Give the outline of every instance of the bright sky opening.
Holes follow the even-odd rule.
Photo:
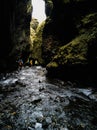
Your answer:
[[[34,18],[38,19],[39,24],[40,23],[42,22],[46,19],[45,8],[45,2],[42,0],[32,0],[33,9],[32,16]]]

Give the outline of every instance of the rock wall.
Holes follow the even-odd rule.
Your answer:
[[[2,0],[0,6],[0,36],[1,34],[0,39],[0,70],[10,69],[16,67],[16,60],[22,55],[23,60],[25,61],[28,54],[29,54],[30,42],[30,27],[31,15],[32,11],[31,0],[26,1],[24,0],[14,0],[7,1],[9,0]]]
[[[88,75],[93,76],[93,78],[95,78],[93,73],[95,72],[96,74],[97,56],[97,43],[96,45],[97,39],[97,7],[96,0],[52,0],[53,4],[53,9],[50,16],[48,20],[46,20],[46,24],[44,28],[42,49],[43,51],[42,55],[44,60],[45,60],[45,65],[47,65],[48,72],[52,72],[51,73],[50,75],[55,74],[55,76],[69,77],[73,78],[75,73],[77,79],[77,77],[81,76],[79,77],[82,78],[82,74],[84,78],[88,77],[89,79]]]

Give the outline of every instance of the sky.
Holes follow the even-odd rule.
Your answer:
[[[39,23],[43,22],[46,18],[45,11],[45,2],[42,0],[32,0],[33,9],[32,16],[33,17],[37,19],[38,19]]]

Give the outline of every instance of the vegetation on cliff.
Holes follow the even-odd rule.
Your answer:
[[[34,45],[32,44],[36,34],[36,30],[39,24],[38,20],[34,18],[33,17],[30,23],[30,35],[31,43],[32,47]]]
[[[31,57],[34,59],[35,59],[41,64],[43,64],[42,53],[42,48],[41,48],[43,40],[42,37],[43,39],[42,34],[43,36],[43,30],[45,25],[45,21],[43,22],[38,26],[36,30],[36,34],[33,40],[32,46],[33,44],[32,53],[30,56]]]
[[[51,15],[49,16],[49,20],[46,20],[46,24],[45,24],[43,37],[42,52],[42,56],[45,62],[47,69],[51,74],[60,75],[67,75],[71,76],[74,73],[77,77],[81,75],[85,75],[84,78],[88,77],[90,80],[89,75],[93,80],[94,74],[92,73],[96,73],[97,57],[97,9],[96,0],[88,0],[90,1],[84,0],[60,0],[62,1],[56,0],[57,1],[52,0],[53,2],[53,9]]]
[[[67,44],[63,46],[60,47],[57,54],[54,56],[51,63],[49,63],[50,68],[53,61],[54,62],[55,62],[60,65],[71,64],[71,65],[78,64],[89,64],[90,62],[93,63],[93,62],[97,63],[97,51],[96,53],[97,47],[96,43],[97,39],[97,13],[94,13],[87,15],[81,20],[79,25],[76,26],[78,26],[79,34],[77,37]]]

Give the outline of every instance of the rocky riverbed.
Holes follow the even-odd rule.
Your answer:
[[[90,86],[83,86],[73,82],[73,83],[69,81],[64,81],[66,82],[56,79],[48,79],[46,76],[46,69],[41,67],[42,66],[38,66],[34,67],[26,67],[21,70],[6,74],[7,75],[1,74],[0,77],[0,130],[96,130],[97,128],[97,91]]]

